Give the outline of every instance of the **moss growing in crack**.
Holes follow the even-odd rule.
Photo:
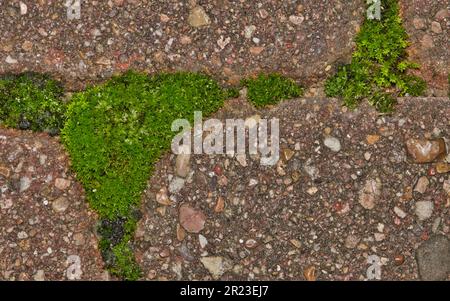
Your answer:
[[[54,135],[58,133],[63,124],[65,109],[65,105],[62,100],[63,89],[59,83],[51,79],[46,75],[31,73],[6,76],[0,79],[0,123],[8,127],[23,129],[30,129],[34,131],[44,131]]]
[[[225,98],[238,98],[239,96],[239,89],[236,87],[231,87],[226,90],[226,93],[227,97]]]
[[[366,20],[356,38],[357,47],[350,64],[339,67],[336,75],[327,80],[325,87],[326,95],[332,97],[342,97],[345,105],[351,108],[355,108],[361,100],[366,99],[381,112],[391,112],[395,105],[395,96],[402,96],[406,95],[421,96],[426,88],[425,82],[416,76],[408,75],[407,71],[412,68],[419,68],[416,64],[408,61],[406,50],[408,43],[408,36],[402,25],[402,21],[399,15],[399,6],[397,0],[382,0],[382,13],[381,20]]]
[[[130,72],[122,76],[114,78],[105,84],[74,95],[68,108],[67,121],[63,130],[63,140],[71,156],[73,166],[79,179],[85,187],[89,202],[103,217],[114,218],[127,215],[139,202],[141,192],[145,187],[152,165],[159,157],[161,153],[169,148],[172,136],[171,125],[176,118],[192,119],[194,110],[200,110],[206,116],[220,108],[227,94],[215,81],[203,75],[186,73],[163,74],[150,77],[146,75]]]
[[[139,279],[141,275],[141,271],[134,258],[134,254],[130,246],[128,241],[124,241],[119,244],[112,247],[112,251],[114,255],[115,259],[114,266],[113,264],[110,268],[111,273],[117,275],[123,279],[133,281]]]
[[[217,83],[205,75],[189,73],[161,74],[150,77],[146,75],[133,72],[128,72],[105,83],[74,95],[67,111],[67,120],[62,131],[62,140],[70,154],[73,168],[79,180],[84,186],[89,203],[100,215],[103,221],[98,233],[103,237],[100,244],[105,260],[111,272],[125,279],[133,280],[140,276],[130,246],[130,242],[137,219],[132,214],[139,205],[141,194],[145,187],[153,165],[164,151],[169,149],[172,136],[171,125],[175,119],[184,118],[192,122],[194,111],[202,111],[204,117],[220,108],[230,92],[221,88]]]
[[[99,243],[102,256],[106,265],[114,275],[126,280],[137,280],[142,275],[139,267],[135,262],[132,249],[130,245],[136,226],[138,219],[133,217],[129,218],[120,217],[113,220],[111,219],[102,219],[98,228],[98,232],[102,238]]]
[[[267,105],[272,105],[278,103],[279,101],[291,98],[299,97],[303,94],[303,90],[300,86],[296,84],[294,80],[285,77],[278,74],[259,74],[255,79],[245,79],[241,81],[241,85],[247,87],[247,98],[257,107],[261,107]]]

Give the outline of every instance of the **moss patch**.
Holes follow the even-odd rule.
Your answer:
[[[189,73],[162,74],[150,77],[143,74],[129,72],[124,75],[114,78],[102,85],[90,88],[74,95],[68,108],[66,124],[62,132],[62,140],[70,153],[73,167],[79,180],[84,186],[90,204],[108,224],[115,225],[117,231],[121,232],[119,240],[108,234],[108,227],[101,230],[104,239],[101,244],[102,250],[107,259],[111,272],[126,279],[136,279],[138,274],[129,244],[136,220],[132,216],[132,212],[138,208],[141,196],[153,166],[163,152],[169,148],[172,137],[171,124],[175,119],[184,118],[192,121],[194,110],[202,111],[204,117],[218,110],[229,93],[207,76]]]
[[[115,219],[102,219],[98,228],[98,232],[101,237],[99,244],[103,259],[112,274],[116,275],[123,279],[130,280],[136,280],[142,275],[139,267],[134,260],[134,256],[131,245],[130,246],[134,234],[138,218],[132,217],[120,217]]]
[[[427,86],[424,81],[418,77],[406,74],[409,69],[418,67],[417,65],[408,61],[406,50],[408,43],[408,36],[402,25],[402,21],[399,15],[399,6],[397,0],[382,0],[382,13],[381,20],[366,20],[356,38],[357,47],[350,64],[340,67],[336,75],[327,80],[325,88],[328,97],[342,97],[345,105],[351,108],[355,108],[361,100],[366,99],[381,112],[391,112],[395,105],[395,96],[421,96]]]
[[[267,105],[272,105],[278,103],[279,101],[291,98],[299,97],[303,94],[303,90],[300,86],[296,84],[294,80],[284,77],[278,74],[260,74],[255,78],[241,80],[241,85],[247,87],[247,94],[248,100],[252,102],[257,107],[261,107]]]
[[[171,125],[176,118],[192,119],[194,110],[201,110],[205,116],[214,112],[222,106],[226,93],[211,79],[203,75],[183,73],[165,74],[149,77],[147,75],[130,72],[122,76],[114,78],[103,85],[90,88],[83,92],[75,94],[68,108],[67,121],[63,130],[62,138],[71,156],[73,167],[85,188],[92,207],[99,212],[102,217],[114,218],[127,215],[139,202],[141,192],[145,186],[153,162],[157,160],[162,152],[169,148],[172,136]]]
[[[170,130],[174,119],[183,118],[193,121],[194,111],[201,111],[204,117],[216,112],[227,98],[239,97],[239,88],[223,89],[213,80],[207,76],[193,73],[160,74],[152,76],[134,72],[129,72],[123,75],[115,77],[105,83],[74,94],[67,107],[62,101],[63,89],[57,82],[44,75],[34,74],[27,74],[5,77],[0,80],[0,122],[9,127],[46,131],[52,134],[58,134],[61,127],[61,139],[70,155],[72,166],[84,188],[91,207],[99,213],[100,217],[98,232],[101,237],[100,248],[105,262],[111,273],[123,279],[134,280],[140,278],[140,270],[134,259],[131,243],[135,228],[140,215],[138,210],[142,192],[145,188],[154,164],[169,147],[174,133]],[[274,104],[283,99],[300,96],[303,90],[292,80],[276,74],[260,75],[255,79],[242,80],[242,84],[248,88],[249,98],[257,107],[269,104]]]
[[[0,123],[8,127],[23,129],[30,129],[34,131],[44,131],[54,135],[58,133],[63,124],[65,109],[65,105],[62,100],[63,89],[59,83],[45,75],[30,73],[6,76],[0,79]]]

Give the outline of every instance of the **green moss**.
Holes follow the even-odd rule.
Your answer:
[[[137,214],[140,200],[153,166],[163,152],[169,149],[173,133],[171,129],[172,122],[179,118],[186,118],[192,122],[194,111],[201,111],[204,117],[218,110],[226,98],[240,96],[237,88],[223,89],[213,80],[205,75],[190,73],[162,74],[151,76],[133,72],[129,72],[121,76],[115,77],[102,85],[92,87],[73,95],[67,108],[61,100],[63,92],[61,86],[55,81],[43,75],[29,74],[7,77],[0,81],[0,121],[8,126],[26,128],[57,133],[64,123],[61,139],[70,155],[73,170],[77,173],[77,178],[84,186],[88,202],[99,213],[101,221],[97,231],[101,237],[99,244],[106,265],[113,274],[127,280],[134,280],[140,278],[140,271],[134,259],[131,243],[138,218]],[[249,89],[250,100],[257,105],[273,104],[282,99],[300,96],[302,91],[294,82],[279,75],[260,75],[257,79],[242,81]]]
[[[230,88],[226,90],[227,96],[227,98],[238,98],[239,96],[239,89],[235,87],[231,87],[233,88]]]
[[[417,97],[418,96],[422,96],[427,87],[426,82],[421,78],[416,76],[410,75],[404,75],[402,78],[404,85],[405,85],[404,90],[411,96]],[[399,85],[401,88],[400,84],[403,82],[400,82]]]
[[[120,77],[116,77],[105,84],[74,95],[68,109],[67,118],[62,138],[71,156],[73,166],[79,179],[85,187],[88,199],[94,209],[98,211],[102,217],[114,218],[127,215],[134,206],[138,205],[141,193],[145,187],[152,165],[159,157],[161,152],[169,148],[172,136],[171,125],[176,118],[192,119],[194,110],[201,110],[204,115],[214,112],[221,106],[227,94],[214,81],[203,75],[185,73],[165,74],[149,77],[145,75],[130,72]]]
[[[71,156],[72,166],[85,189],[89,203],[107,223],[99,231],[103,238],[101,247],[111,272],[127,279],[135,278],[137,271],[129,244],[136,219],[131,217],[134,210],[138,207],[142,192],[145,188],[154,163],[170,145],[173,134],[171,124],[175,119],[184,118],[192,121],[194,110],[202,111],[204,117],[218,110],[229,93],[221,88],[217,83],[205,75],[189,73],[161,74],[150,77],[143,74],[129,72],[105,83],[74,95],[67,111],[67,120],[62,131],[62,140]]]
[[[294,80],[284,77],[278,74],[260,74],[254,79],[245,79],[241,81],[241,85],[247,87],[247,98],[257,107],[262,107],[262,106],[275,104],[282,100],[299,97],[303,94],[303,89],[296,84]]]
[[[139,267],[134,260],[134,255],[130,243],[133,237],[138,219],[132,218],[117,218],[113,220],[107,219],[102,220],[98,228],[98,232],[102,237],[99,243],[100,248],[104,262],[111,272],[113,274],[125,280],[136,280],[140,278],[141,272]]]
[[[389,112],[393,111],[394,107],[395,106],[397,102],[395,98],[391,95],[389,93],[377,92],[376,92],[368,99],[369,103],[375,107],[378,111],[383,112]]]
[[[382,0],[382,13],[381,20],[366,20],[356,38],[357,49],[354,53],[350,64],[339,67],[336,75],[327,80],[325,87],[326,94],[330,97],[342,97],[345,105],[351,108],[356,107],[360,101],[367,98],[380,112],[388,112],[392,110],[395,104],[395,96],[402,96],[406,95],[417,96],[422,95],[427,86],[422,79],[406,74],[409,69],[418,67],[417,65],[408,61],[406,52],[408,36],[402,25],[402,21],[399,15],[399,6],[397,0]],[[392,97],[387,97],[388,93]]]
[[[51,134],[57,134],[63,123],[64,118],[65,106],[61,99],[63,92],[61,85],[47,76],[33,73],[7,76],[0,79],[0,123],[8,127],[23,129],[30,129],[34,131],[45,131]]]
[[[141,271],[139,267],[136,263],[134,257],[133,251],[129,245],[129,243],[124,241],[117,245],[112,248],[114,255],[116,259],[115,264],[111,267],[110,272],[120,277],[125,280],[129,280],[131,281],[138,280],[141,276]]]

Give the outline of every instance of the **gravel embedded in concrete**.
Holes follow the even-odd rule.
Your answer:
[[[450,175],[432,172],[437,163],[421,164],[413,162],[406,149],[406,141],[411,138],[421,139],[450,138],[450,101],[446,98],[418,99],[401,99],[397,112],[391,115],[381,115],[366,105],[354,111],[349,111],[334,100],[311,99],[286,101],[270,110],[256,111],[243,100],[233,100],[217,115],[219,119],[232,118],[244,118],[258,114],[263,118],[280,118],[281,150],[289,149],[293,154],[281,157],[279,163],[272,167],[261,167],[257,157],[246,156],[246,166],[236,158],[224,155],[191,155],[190,164],[191,174],[182,189],[169,196],[174,202],[166,207],[155,201],[155,193],[167,187],[176,167],[176,156],[168,154],[158,163],[145,195],[142,207],[144,216],[139,224],[135,244],[136,255],[143,270],[145,279],[170,279],[203,280],[210,279],[235,280],[304,279],[314,271],[314,278],[321,280],[367,280],[368,256],[379,256],[383,280],[407,280],[420,279],[415,254],[417,248],[435,234],[449,236]],[[179,205],[195,208],[205,214],[206,223],[200,233],[207,241],[206,246],[197,233],[180,232]],[[340,140],[342,148],[338,153],[323,144],[324,138],[331,136]],[[427,177],[427,189],[422,192],[415,191],[414,187],[420,177]],[[164,249],[170,249],[170,256],[162,258],[159,254]],[[227,269],[220,268],[220,262],[227,262]],[[418,217],[416,206],[421,209]],[[442,261],[449,255],[442,254]],[[377,139],[368,138],[377,135]]]
[[[7,130],[0,127],[0,280],[100,280],[108,278],[108,274],[104,272],[102,259],[97,248],[98,241],[95,235],[96,215],[88,208],[81,185],[76,181],[69,169],[68,158],[58,140],[47,135],[15,130]]]

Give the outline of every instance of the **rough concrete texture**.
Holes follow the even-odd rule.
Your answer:
[[[89,208],[84,198],[81,185],[77,183],[69,169],[68,159],[57,139],[44,134],[36,134],[0,128],[0,280],[85,280],[104,279],[103,263],[97,247],[98,241],[94,234],[97,217]]]
[[[19,1],[0,1],[0,26],[2,33],[0,40],[0,73],[32,70],[51,73],[67,82],[68,86],[75,89],[90,81],[97,81],[130,68],[151,72],[177,70],[204,71],[229,84],[236,84],[242,76],[262,71],[283,73],[305,83],[314,83],[332,73],[334,69],[329,67],[349,60],[352,50],[353,38],[364,16],[364,4],[360,1],[271,1],[265,0],[260,2],[228,0],[200,1],[162,1],[134,0],[82,1],[80,19],[68,20],[63,1],[21,1],[27,5],[27,13],[21,14]]]
[[[448,0],[406,0],[400,1],[403,13],[404,25],[410,37],[411,46],[409,48],[410,59],[420,64],[420,69],[412,72],[422,77],[427,81],[429,88],[429,95],[438,96],[446,96],[448,93],[448,76],[450,68],[449,37],[450,16]]]
[[[450,139],[450,107],[448,98],[403,99],[394,115],[381,115],[365,105],[354,111],[346,111],[337,100],[310,99],[287,101],[271,109],[257,111],[242,99],[231,101],[217,114],[218,118],[259,116],[280,118],[282,152],[280,162],[274,167],[260,167],[258,158],[196,155],[177,159],[169,153],[159,161],[142,202],[143,218],[139,224],[133,249],[146,279],[276,279],[341,280],[366,279],[371,255],[380,257],[381,280],[448,279],[448,251],[450,188],[448,144],[445,156],[420,159],[434,163],[418,164],[409,158],[405,146],[408,139],[417,138],[412,147],[441,138]],[[0,1],[0,74],[28,71],[47,72],[62,80],[68,90],[76,90],[131,68],[151,73],[178,70],[206,72],[227,85],[235,85],[242,77],[262,71],[284,73],[310,88],[307,96],[323,95],[321,82],[335,71],[339,64],[349,62],[354,45],[353,40],[364,17],[365,1],[260,1],[216,0],[164,1],[134,0],[82,1],[80,19],[68,19],[64,0]],[[57,138],[0,128],[0,279],[107,279],[97,247],[95,232],[96,216],[88,209],[81,186],[70,171],[67,157]],[[447,0],[401,0],[402,16],[411,41],[409,54],[422,67],[414,73],[425,78],[430,87],[428,95],[447,96],[449,63],[448,42],[449,13]]]
[[[288,2],[264,0],[257,3],[233,0],[175,1],[122,0],[97,1],[85,0],[81,2],[80,19],[67,19],[67,9],[62,1],[41,0],[37,1],[0,1],[0,26],[2,33],[0,40],[0,73],[31,71],[48,72],[64,81],[69,89],[79,89],[91,82],[97,82],[130,68],[150,72],[183,70],[207,72],[227,84],[235,84],[244,76],[261,72],[279,72],[294,78],[305,85],[314,85],[313,95],[323,95],[320,82],[335,71],[337,66],[350,60],[354,45],[353,40],[365,14],[365,1],[308,1],[304,0]],[[402,16],[412,44],[409,51],[413,59],[421,65],[421,69],[414,72],[426,79],[430,87],[428,94],[432,96],[445,96],[448,88],[447,76],[449,68],[448,41],[449,13],[446,0],[423,0],[405,1],[401,0]]]
[[[158,163],[145,195],[142,207],[144,215],[136,234],[135,250],[146,279],[212,279],[235,280],[304,279],[313,271],[316,278],[322,280],[367,280],[368,256],[375,255],[380,258],[382,280],[405,280],[420,279],[414,251],[434,234],[449,235],[450,182],[449,174],[436,172],[437,166],[448,164],[444,162],[421,164],[413,163],[404,145],[409,138],[432,139],[439,137],[449,138],[450,131],[450,108],[448,98],[432,99],[402,99],[394,115],[381,115],[365,105],[353,112],[342,108],[337,101],[316,99],[287,101],[272,109],[257,111],[241,100],[233,100],[217,115],[220,119],[231,118],[246,118],[258,113],[261,118],[277,117],[280,121],[281,158],[276,166],[260,166],[259,158],[219,155],[193,155],[190,161],[190,172],[178,191],[171,193],[166,190],[176,179],[176,156],[168,154]],[[200,211],[187,223],[180,219],[180,207]],[[435,255],[442,262],[448,260],[449,253],[439,252]],[[340,148],[324,142],[330,137],[339,142]],[[420,177],[427,178],[419,191],[415,190]],[[191,226],[202,222],[201,231],[191,231]],[[430,264],[432,270],[436,262],[424,261],[421,266]]]

